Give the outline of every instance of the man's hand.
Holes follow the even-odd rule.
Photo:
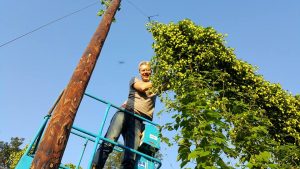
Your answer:
[[[146,93],[146,91],[147,91],[152,87],[152,83],[150,82],[146,82],[139,80],[137,81],[133,84],[133,87],[140,92]]]

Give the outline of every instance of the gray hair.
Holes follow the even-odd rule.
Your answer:
[[[139,64],[138,68],[140,71],[140,67],[143,65],[149,65],[150,67],[150,62],[148,61],[141,61]]]

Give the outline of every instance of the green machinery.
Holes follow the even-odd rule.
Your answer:
[[[85,95],[102,103],[106,104],[106,110],[98,134],[93,133],[73,125],[72,128],[71,133],[86,140],[77,166],[77,169],[80,165],[88,142],[93,142],[94,146],[88,166],[88,168],[91,168],[93,158],[98,146],[102,141],[106,141],[111,143],[115,145],[120,148],[129,150],[132,152],[137,154],[136,164],[135,165],[135,169],[159,169],[161,166],[161,161],[154,157],[155,153],[160,149],[160,140],[159,135],[158,124],[154,123],[151,121],[142,117],[127,111],[125,109],[121,108],[101,99],[95,97],[86,93]],[[105,138],[102,135],[102,131],[107,118],[107,116],[111,107],[118,109],[138,118],[144,120],[145,128],[139,149],[137,151],[121,144]],[[49,112],[47,116],[45,116],[44,120],[41,126],[35,136],[17,165],[15,169],[29,169],[33,160],[36,151],[39,144],[45,128],[51,116],[51,113],[55,107],[58,100]],[[63,165],[59,165],[61,169],[67,169],[69,168]]]

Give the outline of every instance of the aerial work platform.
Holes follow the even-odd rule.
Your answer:
[[[81,165],[82,159],[86,150],[86,146],[90,141],[94,144],[92,152],[90,155],[90,157],[88,165],[88,169],[90,169],[92,165],[92,161],[97,149],[99,144],[103,141],[106,141],[117,146],[120,151],[126,149],[132,152],[137,154],[135,169],[159,169],[162,165],[160,160],[154,157],[156,153],[160,148],[160,139],[159,135],[158,124],[151,121],[138,115],[128,111],[121,107],[119,107],[89,94],[85,93],[85,96],[89,97],[100,102],[101,103],[106,105],[106,109],[98,132],[97,134],[90,132],[74,125],[72,127],[71,134],[75,135],[85,140],[84,146],[82,151],[80,155],[80,158],[77,164],[77,169]],[[125,146],[124,145],[106,138],[102,135],[105,122],[106,122],[109,111],[112,107],[119,110],[129,114],[144,121],[145,127],[141,141],[139,149],[135,150]],[[28,147],[18,163],[15,169],[29,169],[31,165],[36,152],[44,132],[46,126],[51,116],[51,113],[55,107],[56,103],[49,112],[44,118],[43,122],[40,127],[35,136]],[[62,169],[69,169],[69,168],[61,164],[59,168]]]

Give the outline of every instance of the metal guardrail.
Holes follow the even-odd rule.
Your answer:
[[[71,134],[73,134],[77,136],[85,139],[85,141],[83,149],[78,163],[76,169],[78,169],[80,165],[88,143],[89,141],[94,142],[94,146],[91,158],[88,164],[88,168],[92,168],[92,162],[98,146],[100,140],[103,140],[115,145],[116,146],[130,151],[146,158],[158,164],[158,169],[162,166],[161,161],[158,159],[145,154],[133,149],[127,147],[122,144],[118,143],[106,138],[102,137],[103,128],[107,118],[110,108],[112,107],[131,115],[155,126],[159,126],[159,125],[145,118],[131,112],[130,112],[123,108],[119,107],[104,100],[98,98],[89,94],[85,93],[85,95],[93,99],[103,103],[107,105],[103,120],[102,120],[100,128],[97,134],[87,131],[79,127],[73,125],[72,127]],[[47,124],[51,116],[51,110],[44,118],[44,120],[33,140],[28,147],[23,156],[27,156],[27,158],[31,158],[34,156],[36,149],[43,134],[45,127]],[[26,165],[27,165],[33,161],[26,159],[25,158]],[[69,169],[68,167],[62,165],[58,168]],[[50,109],[53,110],[56,104]]]
[[[100,135],[102,135],[103,127],[107,118],[107,116],[111,107],[113,107],[117,109],[133,116],[153,125],[158,126],[160,126],[159,125],[145,118],[131,112],[130,112],[123,108],[121,108],[104,100],[98,98],[89,94],[85,93],[85,95],[91,98],[101,102],[107,105],[105,114],[104,115],[104,119],[102,120],[101,127],[100,127],[98,135],[95,134],[84,130],[79,128],[80,127],[73,126],[72,128],[76,130],[86,134],[92,137],[94,137],[96,138],[92,155],[91,159],[88,166],[90,169],[92,165],[92,161],[97,149],[100,139],[108,142],[122,148],[130,151],[144,157],[157,163],[158,163],[158,169],[161,167],[161,161],[156,158],[154,158],[150,156],[135,150],[127,147],[119,143],[113,141],[109,139],[105,138]]]

